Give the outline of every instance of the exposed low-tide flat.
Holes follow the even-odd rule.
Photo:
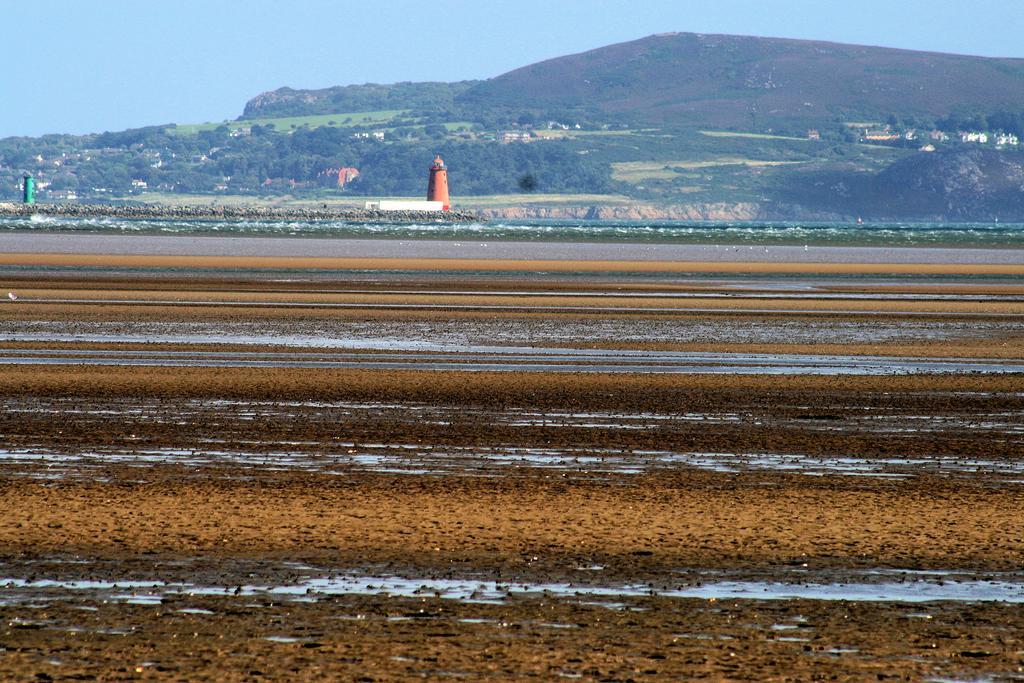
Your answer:
[[[157,677],[242,681],[260,677],[404,680],[413,677],[863,679],[887,674],[914,679],[995,679],[1020,675],[1024,541],[1024,257],[1019,250],[888,249],[512,243],[76,235],[6,233],[0,253],[0,351],[0,676],[11,679]]]

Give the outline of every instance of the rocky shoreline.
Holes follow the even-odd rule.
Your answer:
[[[391,223],[411,223],[432,222],[453,223],[478,222],[484,219],[474,212],[454,210],[445,213],[425,211],[386,211],[350,208],[290,208],[243,206],[192,206],[146,205],[29,204],[13,203],[0,203],[0,216],[26,216],[37,215],[74,218],[104,217],[130,219],[181,220],[254,220],[263,221],[318,220]]]
[[[728,222],[768,220],[852,220],[852,218],[829,212],[809,210],[796,205],[764,204],[753,202],[714,202],[712,203],[666,204],[662,205],[642,203],[611,205],[549,206],[528,205],[510,207],[482,208],[478,211],[483,218],[494,220],[530,220],[537,219],[635,221],[695,221]]]

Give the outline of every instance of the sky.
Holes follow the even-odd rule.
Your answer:
[[[237,118],[250,97],[279,87],[318,88],[366,82],[483,79],[541,60],[665,32],[722,33],[810,39],[978,55],[1024,58],[1024,11],[1019,0],[539,0],[305,0],[295,3],[278,0],[50,0],[34,3],[23,0],[0,0],[0,136],[98,132],[169,123],[196,123]]]

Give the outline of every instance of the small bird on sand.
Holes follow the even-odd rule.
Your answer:
[[[13,292],[8,292],[8,298],[13,301],[18,299],[17,295]]]

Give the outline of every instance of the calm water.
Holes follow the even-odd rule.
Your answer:
[[[0,232],[68,232],[108,234],[282,236],[316,237],[520,241],[735,245],[796,245],[907,247],[959,247],[1024,248],[1024,224],[976,223],[943,224],[935,223],[877,223],[871,224],[771,222],[757,223],[539,221],[497,221],[467,224],[373,224],[336,221],[299,221],[133,220],[106,218],[75,219],[34,216],[30,218],[0,218]]]

